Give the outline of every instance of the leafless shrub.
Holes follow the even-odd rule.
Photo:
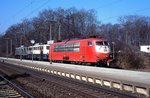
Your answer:
[[[117,59],[116,65],[122,68],[129,69],[137,69],[144,68],[144,59],[138,54],[140,53],[137,53],[134,51],[133,50],[131,47],[130,47],[123,49],[121,52],[117,53],[117,55],[116,59]]]

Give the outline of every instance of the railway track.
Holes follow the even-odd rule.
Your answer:
[[[4,77],[5,76],[0,75],[0,98],[35,98],[33,97],[29,94],[23,90],[13,83]]]
[[[4,68],[6,69],[2,71],[9,72],[11,72],[16,74],[25,73],[23,72],[30,74],[30,81],[26,81],[31,84],[31,81],[33,87],[29,87],[32,88],[31,93],[36,89],[37,91],[46,97],[59,98],[141,98],[141,96],[134,95],[129,93],[112,89],[106,87],[102,87],[97,85],[94,85],[90,83],[82,82],[84,81],[79,81],[72,79],[67,78],[54,75],[44,72],[30,69],[28,68],[24,68],[19,66],[13,65],[8,64],[4,66],[2,63],[0,63],[3,69]],[[35,87],[39,87],[38,89]],[[37,97],[36,94],[35,96]],[[39,89],[40,88],[42,89]]]

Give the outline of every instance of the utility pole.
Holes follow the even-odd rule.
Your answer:
[[[10,54],[12,55],[12,39],[9,41],[11,41],[10,44],[11,44],[10,51],[11,53]]]
[[[50,33],[50,42],[52,40],[51,29],[51,22],[49,27],[50,29],[49,28],[50,32],[49,30]]]
[[[8,44],[9,38],[5,38],[6,40],[6,56],[8,60],[8,52],[9,52],[8,48],[9,42]]]
[[[115,53],[114,46],[115,42],[112,42],[113,46],[113,61],[115,58]]]
[[[22,34],[20,37],[20,48],[21,50],[20,59],[22,62],[22,55],[23,51],[22,46]]]
[[[52,47],[50,45],[50,64],[52,64],[52,52],[51,54],[52,50]],[[52,40],[51,31],[51,22],[50,25],[50,42]]]
[[[35,40],[31,40],[30,42],[32,43],[32,63],[33,61],[33,45],[35,42]]]
[[[6,54],[8,60],[8,40],[6,38]]]
[[[126,46],[128,43],[128,30],[126,33]]]
[[[22,34],[20,37],[20,48],[22,44]]]
[[[52,35],[51,32],[52,34],[51,29],[51,24],[52,22],[56,23],[58,21],[52,20],[48,20],[49,24],[49,28],[50,38],[50,42],[52,39]],[[50,44],[50,53],[49,51],[50,57],[50,64],[52,64],[52,48]]]
[[[59,28],[58,39],[60,42],[61,38],[60,33],[61,31],[60,30],[61,26],[59,22]]]

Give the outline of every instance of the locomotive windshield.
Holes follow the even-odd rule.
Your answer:
[[[104,41],[104,45],[108,45],[107,46],[110,44],[106,41]]]
[[[101,46],[99,45],[104,45],[108,46],[110,44],[106,41],[98,41],[97,40],[96,45]]]

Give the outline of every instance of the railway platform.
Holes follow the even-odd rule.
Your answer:
[[[143,72],[126,70],[118,69],[105,68],[97,67],[86,66],[76,65],[69,64],[55,63],[50,64],[49,62],[38,61],[26,60],[22,60],[10,58],[7,59],[7,58],[0,57],[0,61],[26,67],[41,71],[47,72],[53,74],[65,77],[80,80],[78,81],[83,81],[88,82],[102,86],[104,86],[117,89],[137,94],[141,94],[147,97],[148,98],[150,97],[150,72]]]

